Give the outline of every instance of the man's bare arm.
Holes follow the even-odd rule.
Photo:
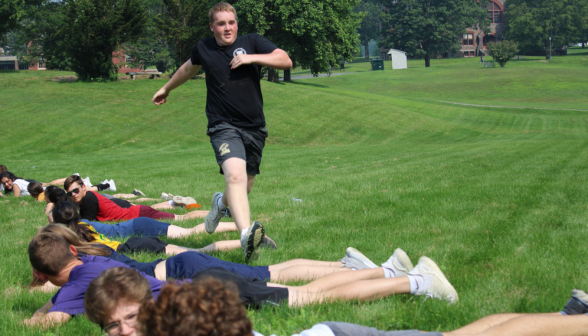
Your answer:
[[[292,67],[292,62],[288,55],[284,50],[280,49],[275,49],[272,53],[266,54],[240,54],[234,57],[230,64],[232,69],[234,69],[242,65],[255,63],[261,65],[266,66],[280,70],[284,70],[288,69]]]
[[[155,105],[160,105],[166,102],[167,97],[171,91],[183,84],[196,74],[201,67],[201,65],[193,65],[189,59],[188,61],[183,64],[174,75],[160,90],[156,92],[152,99]]]
[[[53,326],[57,324],[62,324],[70,319],[71,315],[61,312],[54,312],[46,313],[53,305],[51,301],[50,301],[36,311],[30,319],[26,319],[22,322],[26,325],[31,326],[49,327]]]

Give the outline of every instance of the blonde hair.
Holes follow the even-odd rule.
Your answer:
[[[236,16],[234,17],[237,18],[237,14],[236,11],[232,5],[226,2],[221,2],[216,4],[210,9],[209,13],[209,17],[210,25],[214,23],[215,15],[218,11],[219,12],[223,11],[232,13]]]

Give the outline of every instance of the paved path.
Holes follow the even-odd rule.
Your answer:
[[[312,75],[305,75],[291,76],[291,79],[300,79],[317,78]],[[332,71],[331,76],[345,75],[350,74],[357,73],[359,72],[333,72]],[[319,74],[318,77],[326,77],[329,75],[325,74]],[[280,80],[283,80],[283,77],[280,77]]]
[[[525,107],[503,106],[485,105],[471,104],[461,103],[442,101],[436,101],[439,102],[451,104],[460,105],[470,106],[481,107],[503,108],[524,109],[548,110],[552,110],[573,111],[581,111],[588,112],[588,110],[580,109],[570,109],[548,108],[539,108]]]

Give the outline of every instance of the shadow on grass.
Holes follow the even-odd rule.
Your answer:
[[[318,84],[302,82],[298,82],[298,81],[293,80],[290,82],[289,83],[298,85],[309,86],[324,88],[329,88],[329,86]]]

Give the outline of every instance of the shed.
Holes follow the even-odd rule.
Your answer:
[[[390,49],[388,53],[389,56],[390,54],[392,65],[392,69],[407,69],[407,59],[406,52],[394,49]]]

